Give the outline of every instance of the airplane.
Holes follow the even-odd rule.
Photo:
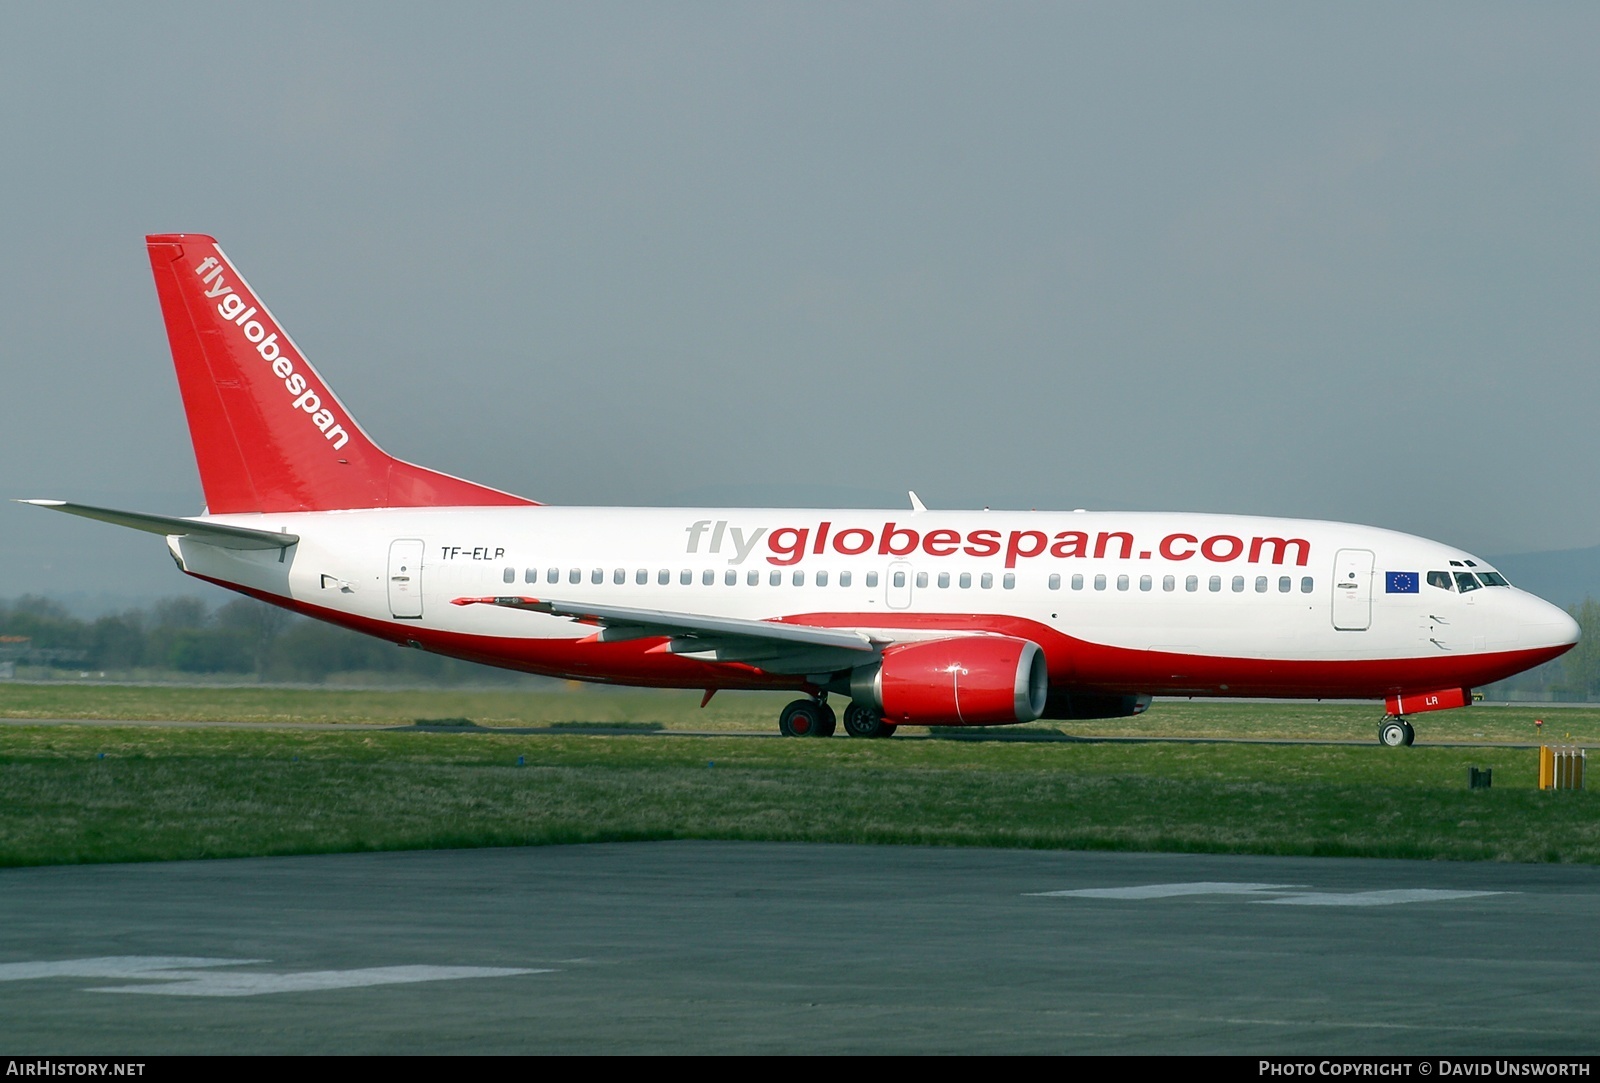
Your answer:
[[[410,647],[530,673],[592,682],[704,690],[789,690],[800,694],[777,719],[784,736],[833,736],[839,721],[827,697],[842,696],[844,732],[858,738],[890,737],[900,725],[971,726],[1137,716],[1158,696],[1383,700],[1380,743],[1410,746],[1416,734],[1408,715],[1470,705],[1473,689],[1559,657],[1578,641],[1579,625],[1561,609],[1514,587],[1487,562],[1452,546],[1381,528],[1321,521],[1191,513],[950,511],[928,509],[914,493],[901,511],[554,507],[395,459],[378,447],[209,235],[160,233],[145,239],[206,501],[202,515],[175,518],[50,500],[24,502],[162,536],[183,573],[287,609]]]

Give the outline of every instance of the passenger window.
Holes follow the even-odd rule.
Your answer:
[[[993,573],[983,573],[980,582],[981,589],[992,589],[993,583]]]
[[[1053,590],[1059,590],[1061,585],[1061,576],[1058,574],[1052,574],[1048,580],[1048,589]],[[947,576],[941,575],[941,579],[947,578]]]
[[[1194,575],[1189,575],[1185,581],[1185,590],[1188,592],[1197,592],[1199,585],[1199,581],[1198,577]]]
[[[604,570],[600,568],[594,568],[591,573],[591,582],[598,585],[604,581]]]
[[[1171,592],[1175,590],[1176,586],[1176,581],[1174,575],[1167,575],[1163,577],[1162,588],[1164,592]]]
[[[852,573],[849,571],[842,571],[839,576],[839,586],[847,588],[851,586],[852,578]]]
[[[581,569],[575,568],[571,568],[568,575],[569,583],[574,584],[580,583],[582,579]]]
[[[874,588],[878,586],[879,574],[875,571],[870,571],[866,573],[865,584],[868,588]]]
[[[620,586],[626,582],[626,569],[618,568],[613,571],[613,583]]]
[[[946,572],[942,572],[938,574],[937,585],[941,588],[949,588],[951,579],[950,573]],[[1056,581],[1059,586],[1059,576],[1055,577]]]
[[[693,573],[691,569],[682,569],[679,575],[679,580],[680,584],[685,586],[692,585],[693,579]]]
[[[892,583],[895,588],[903,588],[906,584],[906,576],[904,571],[895,571],[893,575]]]
[[[530,584],[537,583],[539,577],[538,570],[533,568],[527,568],[524,574],[524,582]]]
[[[795,587],[804,586],[806,573],[802,570],[795,570],[792,576],[792,582]]]
[[[775,587],[781,585],[782,579],[782,572],[774,570],[770,573],[769,580],[769,585]]]
[[[737,584],[738,574],[736,570],[732,569],[727,569],[724,574],[724,584],[727,586],[733,586]]]
[[[1281,576],[1278,582],[1278,589],[1280,593],[1287,593],[1291,591],[1292,585],[1292,578],[1287,576]]]
[[[929,577],[927,572],[917,572],[915,580],[916,587],[920,589],[928,587]]]
[[[559,583],[560,575],[559,569],[553,567],[548,569],[547,574],[547,582],[551,584]]]
[[[1103,574],[1097,574],[1094,579],[1094,589],[1098,591],[1102,591],[1106,589],[1107,577]]]
[[[759,585],[760,574],[759,570],[752,569],[748,571],[746,581],[748,586],[755,586]]]
[[[972,577],[970,573],[961,573],[959,577],[958,584],[961,589],[967,589],[971,587],[972,583]]]
[[[505,567],[503,574],[503,581],[506,583],[514,583],[515,579],[515,569],[511,567]]]
[[[1450,573],[1446,571],[1429,571],[1426,576],[1428,585],[1446,590],[1453,590],[1453,585]]]
[[[1153,581],[1151,575],[1143,575],[1140,579],[1139,586],[1141,591],[1150,591],[1153,585]]]
[[[1084,586],[1084,576],[1081,574],[1074,574],[1071,579],[1071,589],[1076,590],[1082,590]]]
[[[1231,587],[1233,592],[1242,592],[1245,588],[1245,578],[1242,576],[1232,576]]]
[[[1255,590],[1259,593],[1265,593],[1268,589],[1268,578],[1265,576],[1257,576],[1255,584]]]
[[[1002,584],[1004,589],[1010,590],[1015,588],[1016,578],[1014,573],[1006,573],[1003,577]]]
[[[1117,589],[1120,591],[1125,591],[1129,589],[1129,576],[1125,574],[1118,576],[1117,583]]]
[[[1301,578],[1301,592],[1307,594],[1312,593],[1314,586],[1314,582],[1313,577],[1308,577]]]
[[[648,570],[643,568],[636,569],[635,579],[636,585],[647,585],[649,578]]]
[[[826,570],[817,572],[815,580],[817,586],[827,586],[829,579],[829,574]]]
[[[1212,592],[1220,592],[1221,588],[1221,576],[1212,576],[1209,578],[1208,589]]]
[[[657,579],[658,585],[669,585],[671,576],[669,569],[663,568],[658,571]]]

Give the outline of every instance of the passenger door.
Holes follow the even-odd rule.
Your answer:
[[[1361,549],[1342,549],[1337,552],[1333,575],[1332,620],[1335,630],[1366,630],[1370,629],[1374,555],[1372,551]]]

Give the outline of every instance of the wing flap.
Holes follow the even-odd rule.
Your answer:
[[[747,664],[770,672],[787,673],[831,672],[866,664],[885,644],[857,630],[788,624],[777,622],[511,596],[456,598],[455,605],[481,604],[553,615],[600,626],[594,641],[611,642],[657,637],[667,640],[653,649],[704,661]]]

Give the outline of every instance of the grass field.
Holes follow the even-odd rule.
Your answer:
[[[631,723],[672,731],[775,732],[777,713],[793,694],[721,693],[702,711],[699,692],[638,691],[585,686],[546,692],[431,689],[384,691],[286,688],[270,686],[225,688],[5,683],[0,684],[0,718],[55,718],[406,725],[421,719],[467,719],[485,727],[538,727],[565,724]],[[1275,703],[1247,704],[1198,700],[1164,700],[1138,718],[1043,723],[1004,728],[1004,732],[1047,731],[1079,736],[1312,738],[1322,740],[1374,740],[1382,706],[1370,704]],[[1540,739],[1534,718],[1544,718],[1544,740],[1600,743],[1600,708],[1484,706],[1414,717],[1421,742],[1531,743]],[[910,727],[907,734],[928,732]]]
[[[468,717],[483,726],[528,727],[601,722],[769,732],[776,698],[725,696],[702,714],[697,697],[642,693],[515,695],[444,692],[408,693],[5,687],[0,704],[9,716],[160,717],[288,723],[337,719],[395,724],[398,728],[263,729],[64,725],[0,727],[0,864],[11,865],[642,839],[698,838],[1540,861],[1600,862],[1600,808],[1588,793],[1538,793],[1533,750],[1483,743],[1531,738],[1532,711],[1482,707],[1440,716],[1439,733],[1488,735],[1477,744],[1426,746],[1138,743],[1092,741],[756,740],[740,736],[529,734],[463,727],[426,732],[410,724],[417,718]],[[1162,703],[1141,719],[1059,725],[1066,732],[1140,735],[1248,733],[1371,740],[1375,713],[1369,706]],[[1547,730],[1591,734],[1600,711],[1551,710]],[[1467,789],[1468,766],[1493,768],[1492,790]]]

